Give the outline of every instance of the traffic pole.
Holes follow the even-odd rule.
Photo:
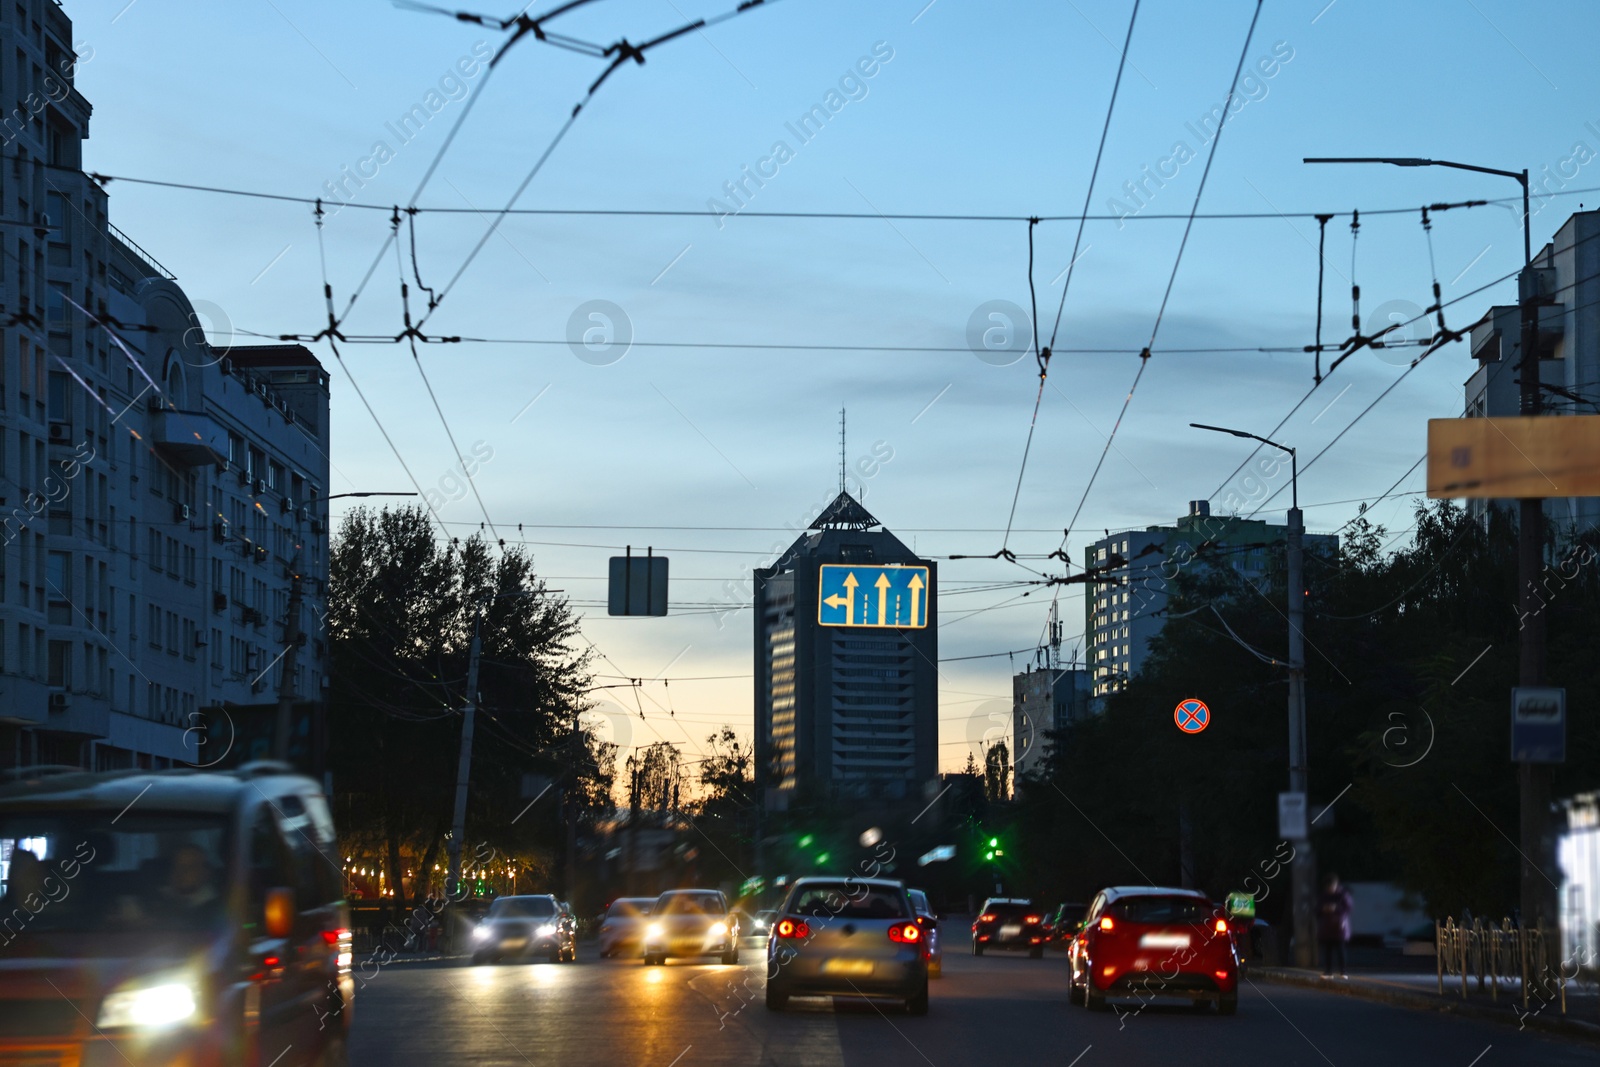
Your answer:
[[[1298,507],[1296,457],[1291,451],[1293,505],[1288,512],[1286,532],[1287,545],[1288,645],[1289,666],[1288,689],[1290,791],[1306,797],[1309,813],[1309,788],[1306,731],[1305,690],[1303,551],[1304,515]],[[1304,968],[1316,965],[1315,896],[1315,867],[1308,827],[1307,840],[1297,841],[1291,868],[1292,925],[1295,965]]]
[[[466,699],[464,707],[451,835],[448,843],[449,865],[446,890],[448,898],[456,899],[462,870],[462,848],[464,841],[464,827],[472,758],[473,737],[477,697],[477,684],[481,644],[480,630],[481,608],[474,616],[473,635],[470,647]]]

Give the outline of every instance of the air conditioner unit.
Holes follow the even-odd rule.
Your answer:
[[[295,517],[297,521],[304,522],[307,518],[307,510],[305,506],[301,505],[295,509]],[[3,499],[0,499],[0,504],[3,504]]]
[[[239,471],[239,480],[241,485],[249,485],[252,479],[252,474],[248,467],[241,467]]]
[[[152,413],[160,412],[165,406],[162,399],[159,394],[152,393],[147,396],[147,410]]]
[[[255,556],[255,562],[259,564],[267,562],[269,555],[267,547],[263,545],[257,545],[254,550]]]
[[[256,609],[251,607],[245,607],[242,611],[242,621],[247,624],[254,625],[261,625],[264,621],[262,613]]]
[[[227,543],[230,539],[230,528],[228,520],[224,519],[220,519],[213,523],[213,530],[214,540],[219,543]]]
[[[322,520],[315,518],[310,520],[310,525],[312,533],[321,535],[324,531]]]
[[[229,601],[226,593],[217,592],[213,594],[213,610],[217,612],[222,612],[227,610]]]
[[[65,712],[69,706],[69,694],[63,691],[58,691],[49,693],[49,710],[53,713]]]
[[[231,468],[231,461],[225,459],[217,462],[216,466],[218,471],[224,473],[228,472]]]
[[[191,517],[191,509],[189,505],[185,504],[176,504],[174,511],[176,521],[188,521]]]
[[[71,436],[71,429],[68,424],[61,422],[50,422],[48,430],[50,443],[68,443]]]
[[[287,512],[291,510],[293,506],[288,497],[283,497],[280,501],[280,510],[283,512]]]
[[[253,489],[255,494],[260,495],[266,491],[266,483],[264,479],[258,478],[253,481]]]

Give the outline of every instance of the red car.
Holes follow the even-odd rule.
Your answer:
[[[1069,998],[1094,1010],[1105,1010],[1109,998],[1174,997],[1192,1000],[1197,1007],[1214,1000],[1221,1015],[1233,1015],[1237,1011],[1239,959],[1230,925],[1222,910],[1198,891],[1176,888],[1144,887],[1115,887],[1102,890],[1090,905],[1086,924],[1069,945]]]

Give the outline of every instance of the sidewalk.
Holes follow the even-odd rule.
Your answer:
[[[1436,971],[1393,967],[1353,968],[1348,978],[1323,978],[1318,971],[1289,967],[1250,966],[1247,980],[1311,988],[1342,995],[1355,996],[1417,1010],[1440,1011],[1600,1042],[1600,998],[1593,983],[1567,983],[1565,1016],[1558,998],[1545,999],[1531,990],[1527,1006],[1523,1006],[1519,981],[1501,981],[1497,997],[1487,979],[1480,992],[1476,977],[1468,977],[1466,998],[1461,996],[1461,976],[1445,977],[1445,992],[1441,996]]]

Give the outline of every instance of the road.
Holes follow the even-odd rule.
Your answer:
[[[591,945],[581,945],[577,964],[396,963],[381,969],[358,994],[350,1060],[356,1067],[586,1065],[605,1067],[701,1067],[707,1065],[839,1067],[950,1067],[995,1061],[1074,1067],[1158,1065],[1312,1067],[1394,1064],[1408,1067],[1593,1066],[1595,1048],[1520,1032],[1508,1026],[1399,1009],[1354,998],[1271,985],[1244,986],[1236,1018],[1197,1014],[1186,1006],[1150,1006],[1139,1012],[1095,1014],[1065,1001],[1065,961],[1056,953],[1039,962],[1019,954],[947,955],[944,978],[933,981],[930,1015],[913,1019],[892,1006],[859,1002],[797,1001],[782,1015],[765,1010],[760,952],[747,949],[741,966],[679,961],[647,969],[637,961],[599,960]]]

